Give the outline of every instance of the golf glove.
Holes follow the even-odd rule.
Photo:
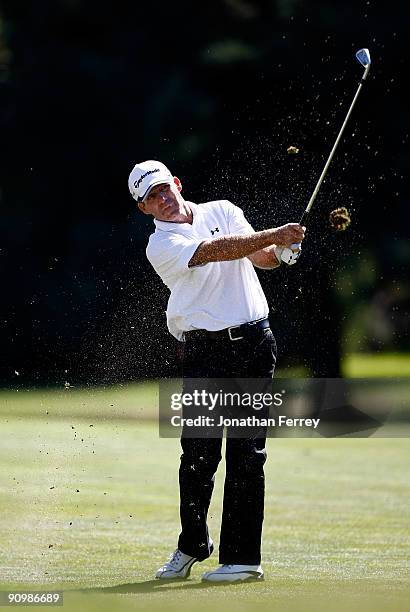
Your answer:
[[[276,246],[274,249],[275,254],[279,262],[283,262],[290,266],[295,264],[299,258],[301,253],[301,243],[296,243],[291,245],[291,247],[280,247]]]

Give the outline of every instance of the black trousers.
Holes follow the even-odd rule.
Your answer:
[[[261,558],[261,536],[264,513],[264,502],[265,488],[264,475],[266,428],[260,428],[248,438],[231,437],[228,427],[226,441],[226,475],[224,487],[223,510],[220,535],[219,560],[220,564],[234,564],[259,565]],[[181,437],[182,454],[179,474],[181,531],[177,547],[184,553],[202,560],[212,554],[207,524],[207,516],[214,485],[215,472],[221,459],[222,429],[219,437],[199,438]],[[272,378],[276,362],[276,342],[271,330],[259,330],[239,341],[205,339],[186,341],[184,349],[184,378]]]

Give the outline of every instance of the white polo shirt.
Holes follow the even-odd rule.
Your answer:
[[[193,224],[167,222],[155,220],[156,230],[150,237],[146,252],[148,259],[171,293],[166,311],[168,328],[171,334],[179,340],[183,340],[183,332],[197,329],[213,331],[267,317],[268,313],[268,304],[253,266],[247,257],[231,261],[211,262],[201,266],[188,268],[188,264],[199,245],[206,240],[232,234],[252,234],[254,230],[245,218],[242,210],[227,200],[219,200],[198,205],[188,202],[193,214]]]

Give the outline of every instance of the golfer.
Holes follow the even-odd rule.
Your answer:
[[[181,182],[161,162],[150,160],[135,165],[129,177],[128,186],[141,212],[154,217],[155,231],[149,238],[147,258],[170,291],[167,309],[167,322],[170,333],[184,344],[183,374],[185,379],[204,378],[272,378],[276,361],[276,343],[269,324],[267,302],[254,268],[275,269],[283,262],[290,266],[298,260],[305,229],[295,222],[256,233],[246,219],[241,209],[225,199],[197,205],[183,198]],[[266,428],[251,437],[226,437],[226,474],[219,548],[220,567],[203,575],[202,580],[212,582],[232,582],[264,579],[261,564],[261,537],[264,509],[264,475]],[[181,437],[182,453],[179,474],[181,531],[176,550],[155,575],[160,579],[183,579],[189,576],[193,564],[209,557],[213,550],[213,542],[208,532],[207,515],[213,489],[215,473],[221,457],[222,435],[218,437]]]

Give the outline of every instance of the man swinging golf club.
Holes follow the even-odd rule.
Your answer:
[[[276,343],[269,326],[267,303],[253,266],[272,270],[283,262],[293,266],[300,254],[300,244],[304,237],[305,223],[370,68],[371,62],[369,50],[363,47],[356,54],[356,59],[366,69],[328,159],[300,222],[258,232],[254,231],[239,208],[225,200],[198,205],[187,201],[181,196],[182,184],[162,163],[151,160],[136,165],[129,176],[129,188],[141,211],[154,217],[156,229],[149,239],[146,256],[170,291],[167,313],[168,330],[179,340],[185,343],[184,374],[185,379],[206,378],[263,378],[273,375],[276,359]],[[262,579],[261,556],[261,535],[264,507],[264,474],[266,430],[260,429],[255,436],[244,438],[226,437],[226,473],[219,552],[220,567],[203,575],[203,581],[219,583]],[[208,558],[214,549],[207,527],[207,514],[213,489],[214,477],[221,455],[222,434],[218,437],[195,438],[183,435],[181,441],[183,451],[179,473],[181,530],[177,548],[168,561],[156,572],[157,579],[180,579],[188,577],[194,563]]]
[[[167,309],[167,322],[170,333],[184,344],[184,379],[272,378],[276,360],[276,343],[268,321],[268,305],[254,268],[275,269],[283,262],[291,266],[298,260],[305,229],[298,223],[290,223],[280,227],[255,232],[238,207],[226,200],[196,204],[183,199],[181,182],[161,162],[150,160],[135,165],[129,177],[129,189],[141,212],[154,217],[155,231],[150,237],[146,256],[170,291]],[[261,536],[264,508],[264,474],[266,429],[261,429],[255,437],[226,437],[226,474],[219,551],[220,567],[204,574],[202,580],[212,582],[231,582],[262,579],[261,556]],[[168,561],[155,573],[159,580],[187,578],[194,563],[209,558],[214,548],[208,532],[207,515],[213,489],[214,476],[221,457],[222,431],[220,437],[181,437],[182,454],[179,474],[181,531],[177,548]]]

